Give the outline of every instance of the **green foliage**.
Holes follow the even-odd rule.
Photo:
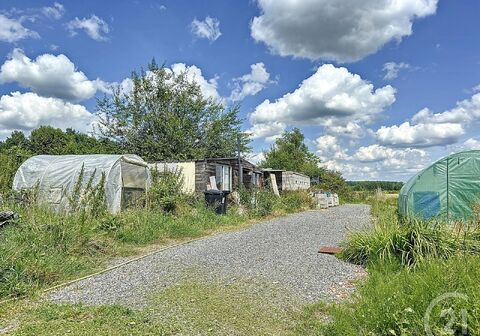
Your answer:
[[[281,169],[299,172],[312,177],[317,176],[325,169],[319,167],[320,159],[308,149],[304,142],[304,136],[298,128],[294,128],[291,132],[285,132],[281,137],[276,140],[274,144],[269,151],[264,152],[265,159],[260,164],[261,167],[268,168]]]
[[[315,334],[336,336],[381,335],[403,336],[412,335],[425,335],[425,314],[430,303],[437,298],[447,293],[461,293],[466,295],[468,299],[454,298],[445,299],[435,306],[430,316],[429,322],[433,335],[478,335],[480,331],[480,287],[477,282],[480,275],[480,258],[476,256],[457,256],[447,260],[431,260],[423,264],[413,272],[407,269],[393,271],[380,262],[370,269],[368,280],[359,286],[358,292],[350,302],[346,302],[340,305],[334,305],[327,308],[320,306],[310,308],[315,312],[327,313],[331,322],[320,327],[315,326]],[[456,314],[456,319],[449,329],[444,328],[450,323],[451,314],[442,314],[441,310],[447,308]],[[462,333],[461,314],[462,309],[466,312],[467,322],[466,333]]]
[[[168,160],[185,160],[210,157],[227,157],[235,155],[237,146],[237,138],[241,139],[242,152],[248,151],[248,137],[240,131],[241,121],[238,117],[238,106],[227,109],[221,104],[212,99],[208,99],[203,96],[198,84],[189,80],[186,73],[175,74],[163,67],[158,65],[153,61],[148,67],[148,71],[143,70],[139,73],[132,72],[133,91],[125,92],[119,87],[113,89],[113,96],[106,97],[98,102],[99,117],[102,125],[100,131],[107,137],[119,142],[124,150],[138,154],[144,159],[153,161]]]
[[[380,188],[380,189],[388,191],[399,191],[403,186],[404,182],[386,181],[348,181],[347,184],[351,187],[353,191],[374,191]]]
[[[35,130],[34,129],[28,138],[22,132],[14,131],[4,142],[0,141],[0,194],[5,194],[10,192],[14,176],[18,168],[25,160],[34,155],[49,154],[47,155],[82,154],[112,154],[121,152],[119,148],[113,141],[105,139],[100,139],[68,129],[64,133],[62,130],[48,126],[42,126]]]
[[[305,191],[287,191],[282,193],[280,200],[281,202],[281,206],[287,213],[291,213],[296,212],[310,208],[313,208],[314,204],[313,203],[313,198]]]
[[[0,152],[0,195],[9,193],[11,189],[13,181],[14,176],[16,172],[19,167],[31,154],[29,151],[15,146],[4,150]]]
[[[351,233],[345,245],[343,256],[347,261],[364,265],[370,262],[385,262],[390,263],[394,262],[404,266],[416,267],[421,263],[431,260],[446,259],[459,254],[475,254],[480,253],[480,229],[476,223],[471,224],[461,223],[454,225],[440,221],[424,221],[413,219],[401,223],[394,209],[396,208],[395,200],[373,201],[372,210],[376,218],[373,231],[363,231]]]
[[[339,172],[329,170],[320,166],[320,160],[315,154],[310,151],[304,142],[304,136],[298,128],[294,128],[292,131],[284,133],[281,138],[277,139],[275,143],[270,150],[264,152],[265,160],[259,163],[259,166],[266,168],[280,169],[298,172],[319,180],[319,183],[314,186],[315,188],[333,191],[344,197],[349,194],[350,190],[345,180]]]
[[[182,172],[178,170],[171,171],[167,169],[161,172],[156,169],[151,169],[151,185],[146,194],[146,203],[149,208],[154,209],[159,209],[164,212],[171,213],[175,212],[178,207],[186,198],[182,191],[184,181]]]

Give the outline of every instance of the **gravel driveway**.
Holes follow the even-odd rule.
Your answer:
[[[362,229],[370,226],[370,208],[365,205],[344,205],[326,210],[303,212],[257,224],[243,231],[224,233],[213,236],[155,254],[113,270],[81,281],[50,294],[49,298],[55,301],[92,304],[123,304],[134,307],[142,307],[150,294],[175,283],[197,272],[213,279],[226,279],[227,281],[246,280],[251,282],[279,284],[307,302],[319,300],[338,300],[353,290],[352,281],[364,273],[363,268],[343,262],[332,256],[317,253],[320,246],[336,246],[344,239],[348,229]]]

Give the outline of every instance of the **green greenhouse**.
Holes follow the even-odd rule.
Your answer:
[[[473,150],[456,153],[443,158],[415,175],[404,185],[400,192],[398,202],[399,213],[403,216],[417,217],[424,219],[429,219],[435,217],[442,217],[448,219],[469,219],[473,214],[473,206],[479,200],[480,192],[480,150]]]

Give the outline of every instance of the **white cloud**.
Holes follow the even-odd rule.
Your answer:
[[[376,133],[378,142],[383,145],[395,147],[426,147],[448,145],[456,142],[464,134],[464,130],[461,124],[453,123],[425,124],[422,123],[411,126],[410,122],[406,122],[398,126],[396,125],[390,127],[382,126]]]
[[[390,41],[400,41],[403,37],[411,35],[413,22],[416,18],[420,18],[435,14],[438,0],[404,0],[400,1],[382,0],[305,0],[301,1],[281,0],[257,0],[262,14],[254,18],[251,27],[251,35],[256,41],[263,42],[270,47],[273,52],[282,56],[290,56],[313,59],[334,60],[344,62],[355,61],[375,52]]]
[[[71,128],[84,132],[91,131],[91,126],[94,121],[94,117],[84,106],[75,104],[69,103],[57,98],[49,98],[43,97],[31,92],[26,93],[14,92],[9,95],[3,95],[0,99],[0,129],[8,130],[8,133],[15,130],[29,131],[43,125],[51,125],[62,129]]]
[[[247,155],[246,160],[254,164],[257,164],[266,159],[265,158],[263,151],[259,153],[249,153],[251,154]]]
[[[201,69],[194,65],[188,66],[183,63],[176,63],[171,66],[171,69],[175,75],[179,75],[185,73],[187,79],[191,82],[195,82],[199,85],[203,95],[207,98],[211,98],[215,100],[222,100],[217,90],[218,89],[217,76],[207,80],[203,75]]]
[[[83,72],[76,70],[75,66],[65,55],[61,54],[56,56],[51,54],[44,54],[39,56],[34,60],[27,57],[21,49],[14,49],[9,58],[0,68],[0,83],[18,82],[21,86],[32,89],[36,93],[42,96],[55,97],[72,101],[78,101],[91,98],[98,90],[105,91],[107,84],[98,79],[92,81],[87,78]]]
[[[414,115],[411,120],[400,125],[395,125],[387,127],[383,126],[376,132],[376,136],[380,144],[395,147],[426,147],[446,145],[451,145],[457,142],[460,137],[465,133],[465,129],[480,121],[480,93],[476,93],[470,98],[456,103],[455,107],[440,113],[434,113],[426,107]]]
[[[319,158],[323,161],[327,161],[332,159],[339,160],[347,160],[349,159],[348,155],[346,151],[339,143],[336,137],[329,135],[324,135],[319,137],[315,140],[315,144]]]
[[[423,161],[423,159],[429,156],[425,150],[408,148],[402,149],[393,149],[376,144],[372,144],[374,145],[360,147],[352,158],[361,162],[383,162],[384,166],[401,168],[399,167],[406,167],[419,162]]]
[[[251,72],[238,78],[234,79],[235,89],[232,91],[230,99],[233,101],[240,101],[246,97],[255,95],[266,87],[267,84],[269,83],[270,75],[266,69],[264,63],[260,62],[251,65]]]
[[[341,136],[350,138],[354,139],[358,139],[363,137],[365,133],[365,130],[358,124],[354,122],[349,122],[344,125],[338,125],[338,126],[334,124],[328,123],[325,125],[328,130],[329,133],[337,136]]]
[[[434,113],[427,108],[423,109],[416,114],[412,117],[412,121],[416,123],[462,123],[464,124],[480,120],[480,93],[475,93],[470,99],[466,99],[462,101],[456,103],[456,105],[453,109],[449,110],[439,113]]]
[[[272,122],[270,123],[252,125],[254,126],[245,132],[250,135],[250,139],[265,138],[267,142],[272,142],[276,139],[281,136],[286,129],[286,125],[282,123],[278,122]]]
[[[87,35],[91,38],[97,41],[104,41],[108,39],[105,35],[109,33],[109,27],[107,23],[103,20],[95,15],[92,14],[90,18],[86,18],[80,19],[77,17],[71,21],[66,24],[66,28],[70,33],[71,37],[77,35],[77,30],[84,30]]]
[[[324,125],[328,130],[334,127],[350,127],[352,134],[358,135],[358,124],[371,122],[383,111],[395,101],[395,89],[389,85],[374,90],[373,85],[359,76],[351,73],[344,67],[337,68],[330,64],[326,64],[317,69],[316,73],[304,80],[294,92],[287,94],[273,102],[267,99],[256,108],[249,118],[252,125],[263,124],[274,122],[279,122],[290,125]],[[342,130],[337,128],[333,132]]]
[[[201,38],[205,38],[212,42],[218,39],[222,35],[219,28],[220,22],[218,19],[207,16],[204,21],[200,21],[196,19],[192,20],[191,27],[192,31],[197,37]]]
[[[464,148],[469,149],[473,149],[480,150],[480,140],[478,139],[472,138],[468,138],[464,143]]]
[[[0,41],[12,43],[27,38],[38,38],[40,37],[38,33],[27,28],[23,26],[21,20],[17,20],[9,18],[1,13],[0,16]]]
[[[41,11],[46,17],[57,20],[61,18],[64,14],[65,13],[65,9],[63,5],[57,2],[54,2],[52,6],[50,6],[42,7]]]
[[[410,64],[402,62],[398,63],[392,62],[386,62],[383,67],[383,71],[387,73],[385,74],[384,79],[387,80],[392,80],[398,77],[398,74],[400,70],[405,69],[409,69],[411,68]]]
[[[378,177],[378,172],[373,168],[369,166],[361,166],[354,164],[350,163],[340,162],[336,160],[328,160],[330,161],[321,162],[320,166],[324,167],[330,170],[339,172],[345,177],[350,180],[363,179],[372,179]]]

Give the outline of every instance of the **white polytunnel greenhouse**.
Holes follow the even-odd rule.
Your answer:
[[[108,155],[96,154],[94,155],[42,155],[31,157],[20,166],[15,175],[13,183],[13,190],[20,191],[35,190],[39,201],[51,205],[55,210],[68,209],[71,196],[74,192],[76,184],[85,188],[91,180],[92,188],[103,180],[106,206],[109,212],[118,213],[143,194],[149,185],[149,170],[145,161],[137,155]],[[80,176],[82,181],[79,183]]]

